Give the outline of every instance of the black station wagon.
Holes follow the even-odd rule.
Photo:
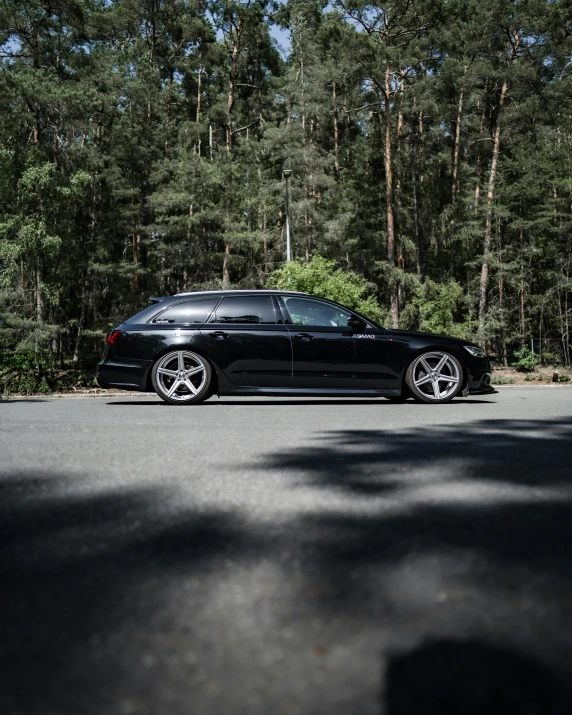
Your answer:
[[[152,304],[111,331],[106,341],[105,354],[98,366],[97,377],[101,387],[149,392],[154,391],[169,404],[195,404],[213,395],[239,395],[383,397],[398,401],[412,397],[420,402],[445,403],[459,395],[495,392],[490,385],[491,370],[489,360],[479,346],[456,338],[384,328],[367,318],[332,301],[297,292],[279,291],[230,291],[198,292],[151,299]]]

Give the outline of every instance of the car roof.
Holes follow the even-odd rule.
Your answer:
[[[213,295],[224,294],[255,294],[262,293],[278,295],[286,294],[299,295],[309,295],[307,292],[280,290],[256,289],[218,289],[220,290],[198,291],[177,293],[169,297],[179,297],[200,295],[207,294]]]

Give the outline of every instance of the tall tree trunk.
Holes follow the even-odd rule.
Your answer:
[[[520,252],[521,268],[519,306],[519,317],[521,341],[521,346],[524,346],[525,334],[525,291],[524,268],[524,247],[523,230],[521,226],[520,233]],[[521,216],[522,218],[522,213],[520,211]]]
[[[417,154],[417,161],[418,173],[414,173],[413,179],[414,218],[415,230],[416,273],[420,279],[422,273],[421,264],[421,252],[423,233],[422,222],[423,210],[423,198],[424,176],[423,170],[424,156],[424,137],[423,133],[424,129],[423,116],[423,112],[420,110],[418,122],[418,134],[419,140]]]
[[[416,183],[417,179],[415,175],[413,175],[412,180],[413,202],[413,217],[414,223],[415,245],[416,273],[418,278],[421,279],[420,247],[419,223],[418,220],[417,194]]]
[[[452,224],[454,221],[454,212],[459,186],[459,153],[463,106],[464,90],[460,91],[457,110],[454,145],[452,167],[452,180],[451,193],[452,215]]]
[[[242,30],[242,22],[239,21],[234,36],[228,87],[226,127],[226,147],[227,155],[230,155],[232,147],[232,111],[235,100],[235,89],[237,66],[239,56]],[[228,289],[230,285],[229,262],[229,257],[231,248],[231,244],[229,240],[225,239],[224,244],[223,267],[222,285],[224,289]],[[230,225],[231,188],[229,176],[229,184],[227,187],[226,208],[227,212],[227,232]]]
[[[392,270],[395,266],[395,228],[393,206],[393,182],[391,148],[391,88],[390,81],[391,77],[389,65],[386,65],[384,95],[385,128],[384,147],[386,186],[386,209],[387,231],[387,257]],[[392,277],[390,287],[390,308],[393,328],[397,329],[399,322],[398,291],[397,281]]]
[[[477,154],[476,181],[474,200],[474,216],[477,217],[478,213],[478,208],[480,197],[482,175],[481,160],[481,153],[480,148]],[[488,79],[485,83],[483,102],[483,108],[481,114],[479,130],[479,137],[482,137],[484,132],[486,113],[486,103],[485,101],[488,84]]]
[[[333,119],[334,137],[334,160],[336,176],[338,176],[340,168],[339,159],[339,140],[338,117],[338,113],[336,99],[336,85],[333,81],[332,86]]]
[[[564,313],[565,319],[565,338],[564,343],[565,363],[569,368],[571,364],[570,353],[570,337],[569,312],[568,289],[570,277],[569,275],[570,257],[569,253],[566,274],[566,285],[564,293],[565,297]]]
[[[198,123],[200,121],[201,111],[202,84],[202,73],[203,69],[202,64],[199,63],[199,67],[197,87],[197,104],[195,121]],[[199,58],[200,61],[200,55]]]
[[[500,356],[504,367],[508,367],[507,351],[506,346],[506,335],[503,312],[504,306],[504,287],[503,272],[502,268],[503,262],[501,241],[500,232],[500,223],[497,217],[496,223],[497,227],[497,237],[499,245],[498,261],[499,265],[498,286],[500,320],[499,334]]]
[[[36,266],[35,287],[36,311],[36,321],[43,324],[44,318],[44,300],[42,292],[43,278],[43,267],[41,257],[38,257]]]
[[[231,64],[229,78],[227,100],[226,129],[226,149],[229,154],[232,147],[232,112],[235,101],[235,89],[237,66],[240,49],[241,33],[241,25],[239,24],[234,38],[231,59]]]
[[[87,314],[89,291],[89,284],[92,271],[87,267],[83,286],[81,300],[80,316],[78,323],[78,330],[74,349],[73,360],[73,364],[78,365],[80,350],[84,332],[87,321]]]
[[[198,124],[200,120],[201,112],[202,81],[202,64],[199,64],[198,82],[197,93],[197,103],[195,121]],[[201,153],[201,140],[200,133],[194,144],[193,153],[197,152],[200,157]],[[200,55],[199,58],[200,61]]]
[[[483,261],[481,269],[479,311],[478,315],[479,321],[479,335],[481,343],[484,348],[485,340],[485,322],[487,303],[487,295],[489,272],[489,258],[491,241],[493,209],[495,185],[499,153],[501,125],[502,121],[502,112],[509,81],[505,79],[502,86],[499,104],[499,109],[495,128],[492,158],[488,184],[484,241],[483,244]]]
[[[230,242],[226,241],[224,243],[223,266],[223,275],[222,286],[224,290],[229,289],[230,285],[229,262],[230,249],[231,247]]]

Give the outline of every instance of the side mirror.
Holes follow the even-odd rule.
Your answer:
[[[347,322],[348,326],[357,331],[365,329],[366,325],[364,321],[357,317],[350,317]]]

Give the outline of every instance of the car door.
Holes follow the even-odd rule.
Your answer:
[[[369,389],[384,389],[390,386],[388,382],[390,375],[389,366],[389,350],[391,350],[392,342],[388,340],[387,331],[373,325],[367,325],[354,334],[355,348],[355,370],[354,375],[357,387]]]
[[[211,357],[230,382],[240,386],[265,387],[290,387],[292,379],[292,359],[291,338],[280,312],[276,310],[273,298],[269,295],[249,295],[245,296],[226,296],[216,308],[208,324],[201,327],[201,333],[206,345],[207,355]]]
[[[347,323],[350,313],[333,305],[317,299],[295,296],[280,296],[287,311],[287,325],[292,337],[293,365],[293,387],[312,388],[356,388],[354,377],[355,343],[352,330]]]
[[[296,296],[281,296],[281,305],[286,308],[285,318],[292,335],[293,363],[293,387],[318,388],[383,389],[387,384],[387,342],[384,330],[364,321],[359,329],[348,327],[348,319],[359,317],[342,307],[318,299]]]

